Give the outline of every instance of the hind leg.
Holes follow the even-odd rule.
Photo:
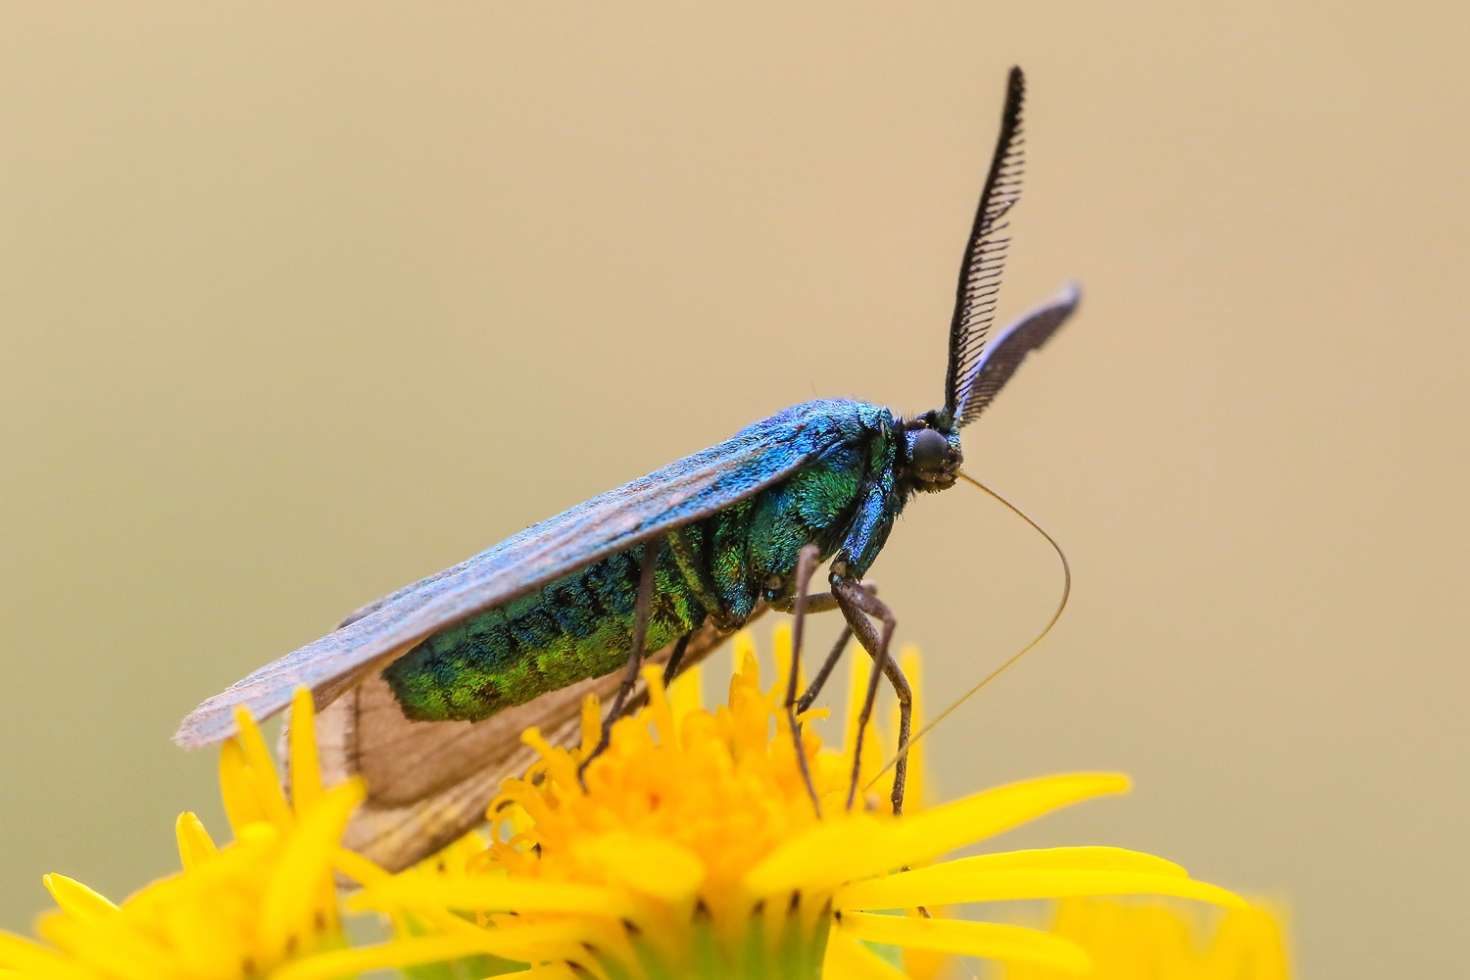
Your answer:
[[[638,590],[635,598],[633,631],[627,668],[612,705],[604,719],[598,743],[581,763],[578,770],[579,779],[588,766],[609,744],[611,727],[622,715],[627,705],[629,696],[637,682],[638,670],[643,658],[649,616],[651,609],[658,544],[656,539],[643,545]],[[676,648],[674,655],[681,657],[687,638]]]

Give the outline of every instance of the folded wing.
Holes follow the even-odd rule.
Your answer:
[[[452,568],[407,587],[359,611],[339,629],[263,667],[203,703],[184,719],[173,739],[184,748],[216,743],[234,733],[234,708],[244,706],[259,720],[284,710],[298,685],[312,689],[318,708],[325,707],[372,668],[386,665],[428,636],[477,613],[520,597],[584,566],[703,517],[776,483],[841,437],[844,401],[815,401],[796,406],[746,428],[728,440],[583,503],[526,530]]]

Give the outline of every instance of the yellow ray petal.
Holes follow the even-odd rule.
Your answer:
[[[405,875],[392,878],[349,898],[348,906],[356,910],[385,910],[394,908],[439,907],[480,911],[555,911],[605,915],[613,918],[625,914],[627,902],[614,890],[591,885],[485,876],[419,878]]]
[[[848,980],[905,980],[905,974],[884,960],[852,935],[842,930],[834,930],[829,936],[828,946],[823,964],[823,976]]]
[[[893,822],[866,814],[856,814],[850,817],[825,821],[785,842],[764,858],[744,876],[746,888],[755,896],[768,896],[796,891],[817,892],[830,888],[854,875],[866,875],[887,869],[886,857],[874,868],[867,859],[873,852],[885,850],[881,845],[893,831]]]
[[[248,770],[249,785],[266,817],[281,828],[289,824],[290,810],[282,789],[270,752],[258,727],[247,709],[242,706],[236,706],[235,713],[237,732],[233,739],[240,747]]]
[[[1114,773],[1078,773],[1056,775],[1021,781],[997,787],[924,811],[905,820],[897,830],[890,860],[897,858],[888,868],[927,863],[957,848],[989,838],[1063,808],[1098,797],[1128,792],[1130,781],[1125,775]]]
[[[15,971],[16,975],[34,980],[88,980],[89,974],[58,954],[31,940],[0,930],[0,966]]]
[[[149,937],[130,928],[122,916],[103,917],[90,920],[82,920],[62,914],[47,914],[38,921],[37,930],[40,936],[59,948],[68,951],[78,960],[99,969],[105,975],[123,980],[164,980],[177,974],[167,951]]]
[[[485,941],[483,935],[457,935],[402,939],[389,943],[329,951],[276,969],[271,975],[272,980],[327,980],[331,978],[354,976],[365,971],[408,967],[484,954]]]
[[[396,881],[395,877],[366,858],[354,852],[339,848],[333,855],[332,862],[334,869],[365,889],[388,882]],[[423,909],[416,912],[421,918],[448,933],[476,932],[479,928],[456,913],[441,909]],[[396,908],[389,908],[389,914],[396,912]]]
[[[963,858],[908,872],[856,882],[841,889],[837,897],[838,907],[890,908],[910,906],[882,904],[893,888],[908,890],[926,887],[942,888],[952,881],[975,875],[1006,871],[1128,871],[1188,878],[1183,867],[1160,857],[1127,849],[1108,847],[1061,847],[998,852]]]
[[[632,890],[672,903],[692,901],[705,876],[705,869],[698,856],[676,842],[619,832],[613,832],[577,841],[575,847],[580,858],[603,869],[612,880]]]
[[[322,789],[322,778],[319,764],[314,717],[314,707],[310,691],[304,687],[298,687],[293,694],[288,732],[289,772],[292,802],[298,817],[320,797]]]
[[[222,801],[232,831],[237,839],[247,826],[269,819],[257,798],[252,781],[251,771],[242,748],[236,740],[230,739],[221,744],[218,769]]]
[[[746,877],[747,888],[759,895],[825,888],[908,865],[924,864],[949,851],[1007,830],[1053,811],[1103,795],[1123,792],[1129,787],[1127,777],[1115,774],[1073,774],[1047,777],[1010,784],[944,804],[897,822],[861,815],[838,821],[828,821],[788,841],[760,862]]]
[[[176,821],[175,831],[181,866],[186,871],[198,865],[217,853],[217,848],[198,816],[192,812],[186,811],[180,814]]]
[[[641,673],[644,680],[648,702],[648,711],[652,715],[654,726],[663,744],[675,744],[677,740],[673,714],[662,679],[662,667],[651,665],[642,669]]]
[[[683,669],[669,688],[670,703],[676,717],[680,719],[703,707],[703,672],[700,664],[696,664]]]
[[[854,938],[886,945],[921,948],[1002,961],[1031,963],[1077,974],[1088,972],[1091,964],[1085,952],[1076,944],[1039,930],[1005,924],[860,913],[844,913],[838,927]]]
[[[298,927],[312,921],[312,909],[321,901],[323,876],[330,876],[331,860],[349,816],[366,795],[361,779],[351,779],[333,788],[309,811],[289,838],[266,889],[260,925],[260,940],[268,958],[273,960],[283,956],[294,938],[299,942]]]
[[[1109,846],[1076,846],[1018,850],[983,854],[947,862],[946,867],[968,871],[989,871],[1049,868],[1111,870],[1126,870],[1188,877],[1185,868],[1172,861],[1145,852]]]
[[[53,873],[43,876],[43,884],[61,909],[69,914],[83,917],[113,914],[117,911],[117,906],[108,899],[84,884],[64,875]]]
[[[1104,895],[1164,895],[1208,902],[1225,907],[1245,907],[1244,900],[1223,888],[1173,874],[1087,869],[1036,868],[978,872],[953,871],[947,863],[867,881],[842,889],[837,898],[838,907],[879,909],[981,902],[1023,900]]]
[[[338,871],[361,886],[366,887],[390,880],[393,876],[370,860],[355,852],[339,849],[333,854],[333,864]]]

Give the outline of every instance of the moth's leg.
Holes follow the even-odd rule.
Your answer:
[[[815,545],[806,545],[800,550],[795,574],[794,617],[792,647],[784,705],[796,759],[817,816],[821,817],[820,804],[802,743],[802,729],[797,717],[797,689],[799,681],[800,661],[810,582],[818,564],[819,552]]]
[[[680,637],[677,641],[666,663],[663,678],[663,683],[666,689],[679,674],[683,658],[693,635],[692,631]]]
[[[805,601],[805,612],[809,614],[832,611],[840,607],[836,597],[830,593],[820,593],[815,595],[807,595]],[[787,613],[795,613],[796,596],[773,600],[769,605],[774,610]]]
[[[845,624],[833,647],[823,662],[817,673],[797,703],[798,711],[807,711],[819,695],[853,635],[851,627]],[[807,600],[807,611],[825,611],[838,608],[836,596],[830,593],[824,593],[817,596],[810,596]],[[873,583],[860,583],[862,587],[875,596],[878,588]]]
[[[853,768],[847,804],[850,809],[855,799],[860,773],[862,734],[871,717],[880,674],[885,677],[894,690],[899,706],[898,750],[891,798],[894,814],[901,813],[906,779],[907,757],[912,715],[912,694],[908,683],[897,663],[892,659],[890,648],[896,620],[890,608],[857,582],[849,579],[834,579],[832,590],[844,615],[863,647],[874,660],[874,667],[858,723],[858,740],[854,748]],[[879,619],[883,625],[881,634],[875,630],[869,616]]]
[[[845,625],[841,634],[806,690],[797,702],[798,712],[807,710],[819,694],[842,655],[846,645],[853,635],[851,627]],[[806,597],[805,611],[809,613],[829,611],[840,608],[839,601],[834,593],[822,593]],[[793,597],[772,603],[772,608],[786,612],[793,612],[795,601]],[[867,589],[871,593],[876,594],[877,588],[870,583],[860,583],[860,587]]]
[[[650,614],[659,539],[653,539],[643,545],[639,583],[635,601],[632,639],[626,673],[603,723],[598,743],[593,750],[580,764],[578,772],[580,778],[588,766],[609,744],[611,727],[621,716],[630,694],[637,682],[638,672],[644,653],[648,619]]]
[[[798,711],[806,712],[819,695],[853,635],[851,627],[845,624],[835,644],[823,662],[817,673],[797,703]]]

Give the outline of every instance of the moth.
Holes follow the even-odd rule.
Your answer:
[[[518,732],[534,723],[551,739],[569,739],[578,731],[580,702],[588,692],[613,699],[607,725],[635,700],[638,664],[661,661],[669,678],[770,608],[801,614],[839,609],[847,625],[811,688],[797,700],[793,673],[787,710],[808,706],[853,635],[876,663],[868,709],[880,675],[892,685],[900,705],[900,746],[909,735],[909,688],[888,651],[896,619],[864,580],[900,512],[916,497],[944,491],[962,475],[961,430],[984,412],[1030,352],[1047,343],[1078,306],[1075,284],[1014,322],[987,344],[1009,241],[1006,218],[1021,194],[1023,73],[1014,67],[1008,75],[1000,132],[959,269],[941,407],[907,418],[877,404],[841,398],[804,402],[750,425],[730,438],[543,521],[442,572],[407,586],[351,614],[336,630],[259,669],[201,705],[184,719],[174,739],[185,748],[209,745],[232,735],[237,705],[264,719],[286,708],[297,685],[309,687],[319,708],[318,739],[328,777],[364,776],[370,794],[349,829],[345,843],[392,869],[401,868],[451,841],[480,821],[501,780],[530,762]],[[828,592],[809,595],[807,583],[817,562],[828,562]],[[904,759],[901,751],[895,771],[893,806],[902,804]]]

